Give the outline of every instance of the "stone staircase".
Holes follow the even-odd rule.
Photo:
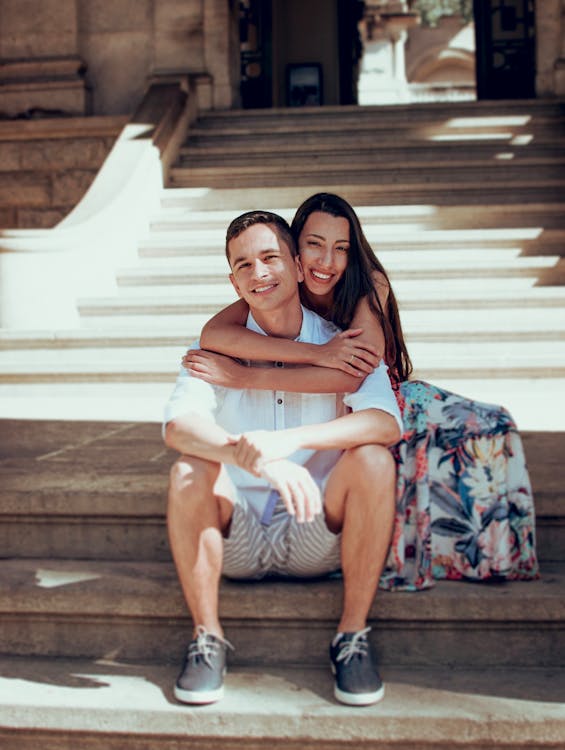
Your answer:
[[[216,113],[202,116],[191,129],[163,192],[160,212],[151,218],[136,265],[118,271],[115,296],[80,299],[81,328],[70,331],[0,331],[0,415],[52,417],[69,416],[157,420],[186,343],[196,336],[207,318],[235,296],[226,277],[223,243],[226,224],[239,212],[255,205],[280,211],[289,218],[303,199],[320,188],[341,193],[356,206],[368,236],[392,277],[417,375],[479,399],[507,404],[523,429],[560,429],[561,420],[552,405],[565,384],[564,307],[565,188],[563,107],[557,102],[480,103],[380,108],[335,108]],[[85,411],[85,394],[92,408]]]
[[[139,263],[118,273],[116,297],[80,300],[82,328],[68,332],[2,331],[0,337],[0,544],[0,746],[9,750],[84,748],[159,748],[324,748],[522,750],[565,747],[565,506],[563,500],[563,386],[565,378],[563,263],[565,233],[562,108],[556,103],[506,103],[438,106],[209,114],[197,121],[170,174],[160,210],[139,248]],[[340,581],[223,583],[221,605],[228,638],[235,644],[224,703],[199,709],[177,705],[171,689],[191,628],[169,554],[164,520],[167,472],[174,456],[163,447],[157,422],[184,348],[211,313],[234,296],[226,282],[222,235],[236,212],[261,205],[289,216],[301,200],[320,188],[342,194],[358,208],[364,227],[393,279],[417,375],[470,395],[507,404],[521,425],[535,493],[542,578],[536,582],[484,585],[440,582],[434,589],[416,594],[378,593],[370,620],[388,691],[384,702],[368,709],[350,709],[334,703],[326,652],[340,606]]]
[[[196,709],[176,704],[171,689],[191,629],[167,547],[164,515],[167,469],[174,457],[163,449],[157,424],[7,421],[1,439],[1,542],[5,557],[0,566],[0,744],[6,748],[153,748],[371,747],[376,748],[560,748],[565,734],[565,560],[565,529],[561,487],[556,480],[565,442],[563,435],[525,434],[536,498],[543,579],[533,582],[485,585],[439,582],[434,589],[416,594],[379,593],[371,612],[373,634],[387,685],[386,700],[371,709],[350,709],[333,701],[326,651],[340,606],[340,581],[223,583],[220,608],[228,637],[236,647],[227,681],[227,697],[221,704]]]

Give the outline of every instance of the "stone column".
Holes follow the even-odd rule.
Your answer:
[[[76,0],[1,0],[0,5],[0,116],[14,117],[18,115],[39,113],[83,115],[88,113],[89,105],[87,88],[85,82],[85,66],[78,54]]]
[[[227,109],[239,106],[240,56],[238,22],[238,3],[234,0],[203,0],[204,6],[204,33],[205,55],[205,70],[212,78],[212,108],[217,109]]]
[[[408,100],[408,92],[405,65],[405,44],[407,37],[407,29],[418,22],[418,15],[409,11],[403,2],[386,2],[386,0],[374,0],[365,4],[365,13],[360,25],[363,47],[358,88],[359,104],[365,105],[374,104],[393,104]]]

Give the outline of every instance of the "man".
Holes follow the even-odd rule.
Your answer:
[[[268,574],[308,578],[342,569],[344,592],[343,609],[335,638],[329,646],[337,700],[354,706],[377,702],[385,693],[367,638],[366,622],[390,542],[394,512],[395,464],[387,448],[401,436],[401,419],[384,363],[372,372],[355,393],[341,397],[334,394],[303,394],[219,388],[181,371],[165,412],[165,442],[181,454],[171,470],[168,515],[169,538],[178,574],[193,621],[195,635],[174,689],[177,700],[197,704],[214,702],[222,696],[227,647],[218,613],[219,584],[222,573],[233,578],[260,578]],[[247,327],[261,334],[323,344],[335,335],[336,327],[300,305],[298,287],[303,275],[287,222],[270,212],[250,212],[235,219],[228,228],[226,246],[232,285],[250,307]]]

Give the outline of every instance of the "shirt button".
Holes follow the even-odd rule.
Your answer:
[[[277,404],[280,405],[284,404],[283,403],[283,399],[279,398],[277,400]]]

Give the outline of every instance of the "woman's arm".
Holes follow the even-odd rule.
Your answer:
[[[264,336],[245,328],[249,309],[245,302],[239,300],[215,315],[204,327],[200,341],[202,349],[236,357],[254,360],[282,361],[287,363],[309,365],[341,370],[347,374],[359,377],[372,371],[378,364],[381,357],[379,353],[366,337],[360,339],[361,329],[350,329],[337,335],[324,345],[318,345]],[[189,361],[186,355],[183,361],[184,366]],[[318,371],[315,377],[320,377]]]
[[[304,393],[346,393],[356,391],[365,377],[364,373],[360,375],[349,375],[340,370],[316,366],[272,367],[248,367],[235,362],[232,358],[212,352],[200,350],[189,350],[183,359],[183,365],[192,375],[212,384],[237,389],[251,388],[261,390],[277,390]],[[276,339],[278,343],[283,339]]]

